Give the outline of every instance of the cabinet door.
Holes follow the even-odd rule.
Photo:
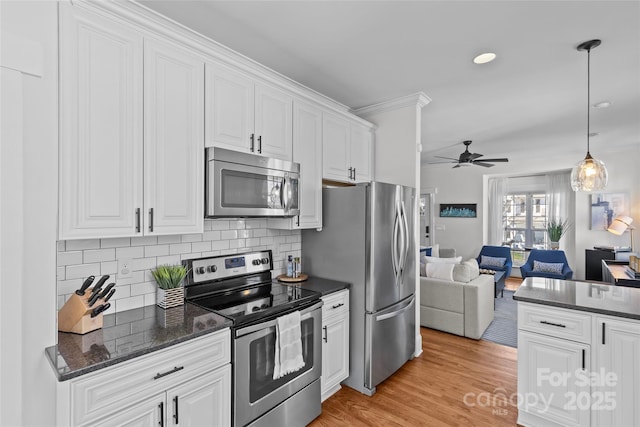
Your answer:
[[[167,413],[167,425],[192,426],[231,426],[231,366],[228,364],[210,373],[201,376],[173,389],[169,390],[167,394],[169,407]]]
[[[356,125],[352,125],[351,129],[350,146],[350,166],[355,168],[355,182],[370,182],[372,179],[372,135],[368,128]]]
[[[518,394],[524,398],[519,400],[518,408],[519,412],[528,412],[541,418],[555,422],[565,426],[588,426],[590,422],[590,405],[583,402],[585,398],[590,399],[590,388],[587,380],[586,385],[578,378],[577,374],[588,375],[590,346],[570,341],[527,332],[519,331],[518,336]]]
[[[323,178],[333,180],[347,182],[352,182],[350,174],[350,124],[346,120],[327,114],[323,114]]]
[[[199,233],[203,231],[204,135],[203,127],[204,113],[204,62],[196,56],[165,43],[153,40],[145,40],[144,89],[144,208],[144,234],[162,234]]]
[[[206,63],[205,100],[205,128],[206,146],[216,146],[241,151],[250,151],[251,136],[254,132],[254,85],[253,80],[239,73],[222,66]]]
[[[299,194],[300,200],[300,216],[294,219],[297,228],[322,228],[322,113],[318,108],[296,101],[294,105],[294,135],[293,160],[301,165],[301,173]]]
[[[343,314],[331,317],[323,321],[323,334],[321,392],[324,400],[333,393],[341,381],[348,377],[349,373],[349,316],[347,312]]]
[[[596,425],[607,426],[640,426],[640,408],[638,404],[640,400],[640,323],[610,319],[598,318],[596,322],[597,340],[595,344],[596,348],[596,370],[600,382],[597,390],[604,400],[601,407],[593,408],[593,413],[597,421]],[[605,405],[615,401],[615,410],[609,410]]]
[[[292,157],[292,109],[293,101],[292,97],[281,91],[267,86],[256,84],[255,89],[255,130],[256,140],[254,153],[266,156],[291,161]]]
[[[90,423],[89,425],[100,427],[110,427],[114,426],[125,427],[156,427],[160,425],[168,425],[160,420],[165,420],[166,409],[165,404],[166,394],[162,393],[137,404],[124,410],[120,410],[117,408],[111,408],[116,415],[97,422]]]
[[[136,209],[142,208],[142,62],[142,36],[130,27],[66,4],[60,4],[60,11],[60,188],[59,239],[128,236],[136,235]]]

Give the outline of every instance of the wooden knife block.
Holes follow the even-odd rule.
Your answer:
[[[91,294],[92,289],[88,289],[83,296],[79,296],[74,292],[62,308],[58,311],[58,330],[64,332],[70,332],[78,334],[84,334],[102,328],[103,324],[103,314],[101,313],[92,319],[91,314],[92,308],[90,308],[87,302]],[[94,303],[93,308],[98,307],[103,300],[99,299]]]

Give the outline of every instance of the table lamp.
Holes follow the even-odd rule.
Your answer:
[[[633,233],[634,227],[630,226],[633,221],[631,217],[622,215],[616,217],[612,222],[607,231],[619,236],[623,234],[628,228],[630,232],[630,248],[633,253]]]

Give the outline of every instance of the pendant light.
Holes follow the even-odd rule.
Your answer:
[[[592,157],[589,151],[590,126],[590,55],[591,49],[601,45],[601,40],[595,39],[584,42],[577,46],[578,51],[586,50],[588,59],[587,74],[587,152],[586,157],[573,168],[571,175],[571,186],[574,191],[582,191],[587,192],[603,190],[606,187],[608,179],[608,173],[604,163]]]

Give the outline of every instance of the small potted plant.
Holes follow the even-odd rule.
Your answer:
[[[157,305],[165,309],[178,306],[184,304],[184,290],[182,283],[188,272],[186,267],[181,265],[161,265],[151,271],[153,276],[156,281],[158,286],[157,293]]]
[[[568,228],[568,220],[563,220],[559,218],[553,218],[549,220],[547,226],[547,230],[550,242],[550,249],[559,249],[559,242],[561,238]]]

